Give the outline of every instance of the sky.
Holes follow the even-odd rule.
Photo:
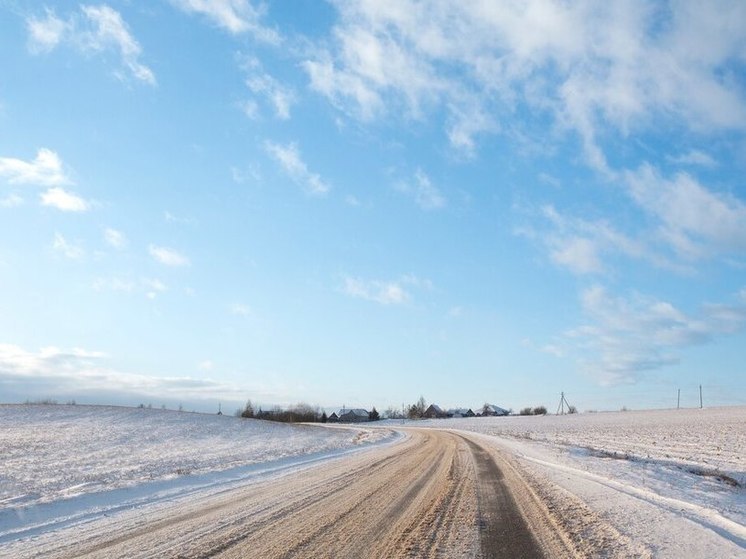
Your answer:
[[[746,405],[746,4],[739,1],[556,1],[370,0],[266,2],[255,0],[165,0],[94,3],[0,0],[0,401],[73,400],[79,403],[151,404],[212,410],[252,400],[256,405],[397,406],[423,397],[444,407],[558,407],[561,391],[580,410],[671,407],[698,406],[700,384],[706,405]]]

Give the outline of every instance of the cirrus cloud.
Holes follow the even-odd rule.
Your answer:
[[[740,3],[719,3],[717,8],[694,0],[671,3],[631,3],[620,0],[598,3],[577,1],[533,0],[526,2],[462,2],[458,0],[382,2],[353,0],[333,2],[340,15],[327,48],[317,51],[302,62],[313,88],[350,116],[367,120],[404,113],[417,120],[444,108],[447,113],[444,123],[451,146],[472,152],[476,135],[501,131],[516,111],[529,110],[542,120],[538,129],[522,131],[545,135],[548,121],[556,131],[572,131],[578,136],[587,163],[600,171],[609,172],[603,145],[612,130],[622,139],[632,131],[666,122],[695,132],[746,129],[746,105],[740,81],[729,76],[742,62],[746,38],[733,22],[746,20],[746,6]]]
[[[583,291],[581,295],[581,304],[588,322],[565,333],[565,345],[559,347],[561,351],[570,350],[577,356],[584,370],[602,385],[637,382],[645,371],[657,369],[679,363],[681,351],[689,347],[710,343],[719,336],[736,333],[746,326],[746,304],[743,298],[738,298],[732,303],[708,303],[701,306],[697,313],[687,313],[668,301],[662,300],[636,293],[626,297],[612,295],[603,286],[595,285]]]
[[[179,252],[171,248],[159,246],[151,244],[148,249],[150,256],[160,263],[172,267],[181,267],[190,265],[190,260],[185,256]]]
[[[324,196],[329,192],[330,186],[323,180],[319,174],[311,172],[301,157],[297,144],[291,143],[284,145],[266,141],[265,148],[267,152],[282,168],[293,181],[302,186],[305,191],[309,194],[319,196]]]
[[[33,53],[47,53],[65,42],[85,54],[105,52],[111,50],[118,51],[122,65],[131,76],[150,85],[156,85],[155,75],[151,69],[140,62],[142,47],[130,32],[128,26],[119,12],[106,5],[81,5],[80,9],[83,15],[73,14],[66,20],[59,19],[52,10],[47,9],[44,17],[31,17],[27,19],[29,50]],[[116,75],[121,76],[121,72],[117,71]]]

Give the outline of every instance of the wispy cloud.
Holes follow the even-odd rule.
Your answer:
[[[251,316],[252,312],[251,307],[243,303],[235,303],[231,304],[229,308],[229,312],[234,315],[243,317],[247,317]]]
[[[279,164],[292,180],[304,188],[306,192],[312,195],[321,196],[325,195],[330,191],[330,186],[323,180],[319,174],[311,172],[301,157],[300,153],[296,144],[292,143],[284,145],[266,141],[265,148],[269,155]]]
[[[67,184],[72,182],[64,171],[62,162],[57,153],[46,148],[40,148],[32,161],[26,161],[16,158],[0,157],[0,178],[4,178],[11,184],[28,184],[42,186],[55,186]]]
[[[590,322],[567,332],[566,339],[568,343],[566,347],[556,346],[559,352],[569,349],[579,357],[583,368],[602,384],[635,383],[645,371],[656,369],[679,362],[680,356],[677,350],[711,342],[718,336],[737,332],[746,326],[746,301],[737,299],[731,304],[703,304],[696,315],[687,314],[669,302],[637,294],[627,297],[612,296],[604,287],[596,285],[584,291],[581,297],[582,308]]]
[[[153,70],[140,62],[142,48],[130,32],[128,27],[119,12],[106,5],[93,6],[89,5],[80,6],[81,14],[73,14],[66,20],[59,19],[52,10],[47,9],[43,17],[30,17],[27,22],[29,49],[32,53],[40,53],[49,52],[62,44],[68,44],[84,53],[97,53],[113,50],[118,52],[122,66],[128,74],[138,80],[153,85],[157,84]]]
[[[257,58],[242,56],[238,61],[247,76],[245,82],[248,89],[257,97],[264,99],[273,109],[276,117],[282,120],[289,120],[292,105],[296,103],[297,98],[293,89],[285,85],[263,70],[261,62]],[[257,118],[259,114],[259,108],[257,103],[253,98],[240,104],[244,112],[249,118]]]
[[[396,305],[408,302],[411,298],[410,293],[404,289],[400,281],[391,281],[365,280],[360,278],[346,277],[344,280],[343,292],[349,296],[363,299],[386,305]]]
[[[116,277],[111,277],[107,278],[96,278],[93,283],[92,286],[95,291],[103,292],[104,291],[123,292],[128,293],[134,291],[136,287],[136,283],[130,280]]]
[[[156,278],[144,278],[141,283],[145,287],[146,291],[146,297],[151,300],[156,299],[157,296],[167,291],[167,286],[160,280]]]
[[[103,352],[86,350],[81,348],[66,349],[55,347],[44,347],[37,351],[30,351],[16,345],[0,343],[0,381],[6,386],[21,385],[24,391],[43,390],[45,394],[76,395],[103,394],[107,395],[122,394],[153,398],[166,398],[180,400],[198,400],[219,399],[225,401],[237,400],[236,394],[242,391],[241,387],[220,381],[204,378],[149,375],[121,371],[108,365],[109,356]]]
[[[218,26],[236,35],[245,33],[249,33],[257,40],[270,44],[276,45],[281,42],[281,37],[278,32],[262,24],[264,13],[263,7],[254,5],[250,0],[170,0],[173,4],[185,12],[201,14]]]
[[[104,238],[106,243],[110,246],[116,249],[122,249],[126,247],[128,243],[126,236],[122,232],[112,228],[106,228],[104,231]]]
[[[680,165],[698,166],[707,167],[716,167],[718,164],[716,160],[710,155],[702,151],[693,149],[685,153],[680,154],[676,156],[671,156],[667,157],[667,160],[672,163]]]
[[[42,205],[53,207],[59,210],[69,212],[84,212],[89,210],[91,206],[89,202],[78,196],[59,187],[54,187],[49,189],[40,195]]]
[[[52,246],[54,250],[60,253],[70,259],[79,260],[85,257],[85,250],[78,244],[68,240],[61,234],[58,232],[55,234]]]
[[[180,267],[187,266],[191,263],[188,258],[179,252],[171,248],[158,246],[151,244],[148,249],[150,256],[160,263],[172,267]]]
[[[144,295],[147,299],[154,300],[160,295],[168,291],[168,287],[159,278],[146,278],[134,279],[126,277],[109,276],[111,277],[99,277],[94,280],[92,284],[93,290],[99,292],[109,292],[129,294],[134,293]]]
[[[680,173],[669,179],[664,177],[651,165],[644,164],[635,171],[625,173],[625,180],[631,197],[648,215],[659,221],[658,234],[679,256],[689,260],[696,260],[717,254],[746,251],[746,204],[729,194],[713,192],[687,173]]]
[[[26,22],[29,35],[29,49],[33,52],[38,53],[51,51],[59,44],[69,27],[68,23],[58,18],[52,10],[46,8],[46,13],[44,18],[31,17]]]
[[[20,196],[14,193],[12,193],[0,199],[0,207],[5,208],[11,208],[20,206],[24,203],[24,199]]]
[[[343,281],[342,292],[351,297],[375,302],[384,305],[399,305],[407,303],[412,300],[411,290],[432,290],[433,286],[431,281],[410,274],[402,276],[398,279],[385,281],[366,279],[350,276],[346,276]]]
[[[688,268],[671,260],[649,242],[650,231],[638,231],[635,237],[618,230],[607,221],[600,219],[592,220],[565,215],[550,204],[541,208],[540,215],[549,226],[548,230],[538,223],[526,228],[518,229],[517,234],[527,237],[544,247],[553,263],[578,275],[596,275],[611,272],[606,260],[620,255],[630,259],[643,261],[658,268],[684,273]]]
[[[419,168],[415,173],[412,181],[401,181],[396,184],[396,188],[400,191],[412,197],[417,205],[422,209],[428,211],[441,209],[445,207],[447,203],[446,199],[435,185],[433,185],[429,177]]]
[[[167,210],[163,213],[164,219],[167,223],[187,225],[194,225],[196,222],[196,220],[190,217],[186,217],[177,215]]]
[[[535,132],[526,126],[524,132],[544,135],[548,118],[557,132],[570,131],[578,136],[588,165],[609,174],[603,143],[613,132],[624,138],[632,131],[667,120],[697,132],[746,128],[746,107],[738,81],[723,77],[742,59],[743,35],[733,22],[746,19],[746,6],[733,2],[713,10],[708,4],[689,2],[662,5],[646,3],[603,2],[466,3],[456,0],[432,3],[348,1],[334,3],[340,15],[327,50],[318,51],[303,62],[314,89],[347,114],[364,120],[405,114],[414,119],[445,109],[445,132],[454,148],[472,151],[476,135],[500,131],[516,110],[531,110],[543,123]]]

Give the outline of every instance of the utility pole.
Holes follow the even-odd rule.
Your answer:
[[[564,395],[564,392],[561,392],[561,397],[556,414],[559,415],[564,415],[565,413],[565,405],[566,403],[568,410],[568,414],[570,411],[571,407],[567,401]]]
[[[680,388],[678,389],[677,400],[677,410],[680,409]]]
[[[700,383],[699,387],[700,403],[700,409],[704,408],[703,407],[702,390],[702,386]]]

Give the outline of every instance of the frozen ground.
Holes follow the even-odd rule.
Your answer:
[[[0,405],[0,511],[69,499],[87,494],[133,487],[146,483],[161,482],[211,473],[233,471],[255,464],[342,451],[387,438],[390,432],[362,428],[346,429],[327,429],[315,426],[297,426],[231,417],[162,410],[115,407],[55,405]]]
[[[568,513],[584,508],[587,512],[587,523],[580,532],[592,524],[594,517],[611,523],[620,534],[608,536],[611,540],[620,537],[637,546],[639,556],[662,557],[746,557],[746,407],[708,409],[637,411],[556,416],[480,418],[425,421],[420,423],[428,426],[471,431],[483,434],[495,444],[510,452],[560,511],[564,507]]]
[[[482,418],[404,422],[404,426],[467,430],[508,452],[579,546],[588,541],[589,556],[679,558],[746,558],[746,406],[714,409],[602,413],[538,417]],[[332,429],[319,426],[293,426],[228,417],[157,410],[78,406],[0,406],[0,555],[16,545],[122,512],[167,510],[173,500],[197,500],[256,479],[306,467],[314,462],[392,439],[400,422]]]

